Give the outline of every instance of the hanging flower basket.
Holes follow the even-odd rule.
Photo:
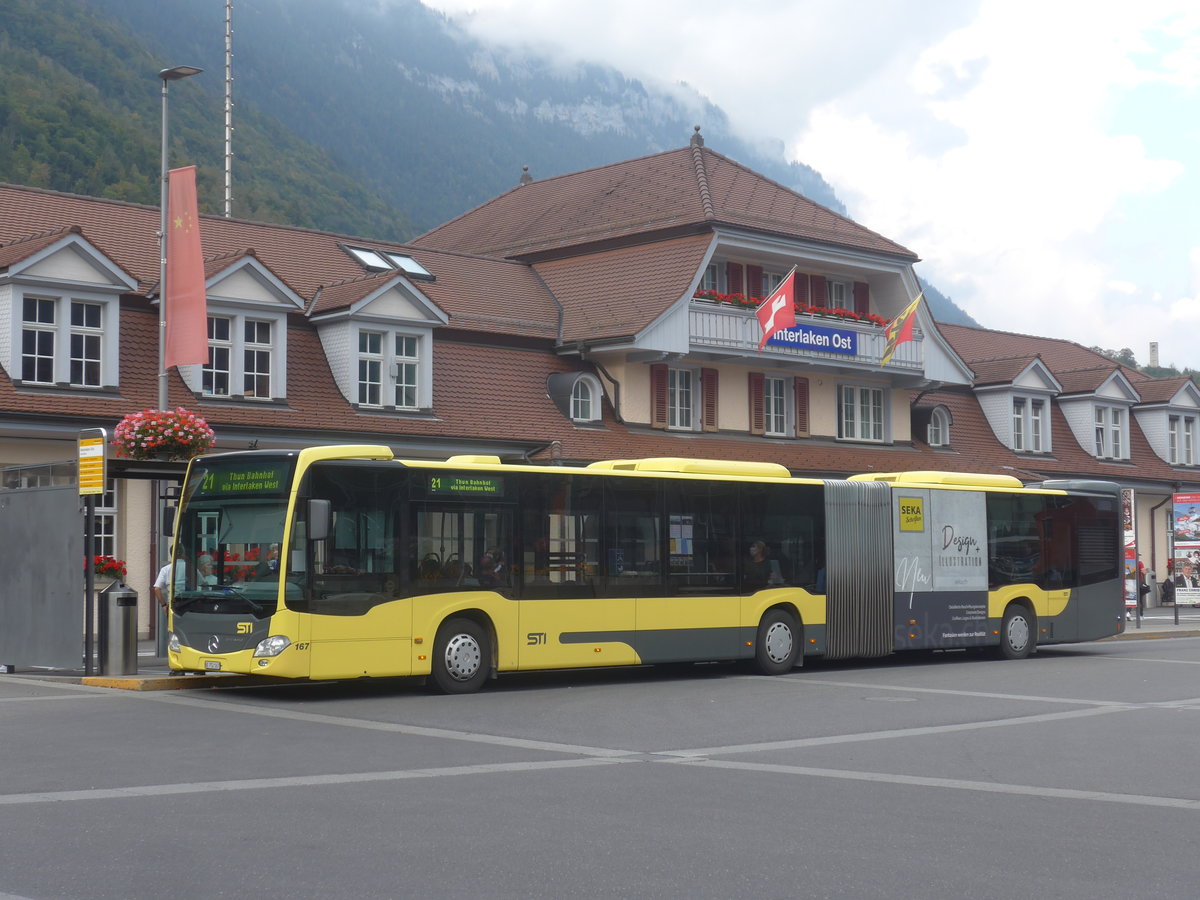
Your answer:
[[[203,418],[181,407],[172,410],[145,410],[127,415],[116,427],[112,443],[120,457],[142,460],[160,459],[180,461],[205,453],[215,444],[215,434]]]

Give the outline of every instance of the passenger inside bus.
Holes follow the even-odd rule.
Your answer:
[[[749,550],[749,556],[745,563],[744,576],[745,584],[750,587],[769,585],[782,585],[784,581],[779,560],[769,557],[766,543],[761,540],[754,540],[751,544]]]

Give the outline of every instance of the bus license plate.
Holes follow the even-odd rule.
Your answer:
[[[221,670],[221,661],[217,660],[205,660],[204,664],[206,670]]]

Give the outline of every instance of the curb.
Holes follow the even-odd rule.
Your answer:
[[[215,675],[151,676],[85,676],[78,679],[78,683],[88,686],[135,691],[179,690],[192,689],[242,686],[257,684],[277,683],[282,679],[268,679],[257,676],[228,674]]]

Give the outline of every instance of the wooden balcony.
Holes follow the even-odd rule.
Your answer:
[[[751,356],[782,362],[792,360],[808,364],[825,363],[838,366],[879,367],[885,350],[886,338],[881,327],[822,316],[798,315],[796,328],[785,335],[778,335],[766,344],[761,352],[757,348],[762,333],[753,310],[702,300],[693,300],[690,305],[690,345],[694,350]],[[914,329],[914,340],[899,345],[883,370],[910,374],[924,371],[923,338],[919,329]]]

